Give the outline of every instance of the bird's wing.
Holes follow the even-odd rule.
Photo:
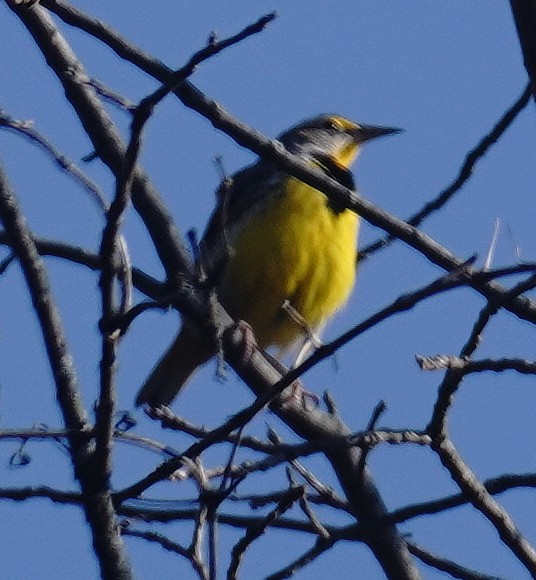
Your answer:
[[[243,227],[256,212],[261,211],[266,201],[271,199],[278,191],[282,191],[280,186],[286,174],[278,170],[272,162],[262,160],[243,169],[221,184],[217,192],[218,200],[217,206],[211,216],[201,242],[201,255],[204,267],[210,273],[218,271],[223,261],[228,259],[233,242]]]

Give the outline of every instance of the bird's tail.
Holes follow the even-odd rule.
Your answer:
[[[175,340],[156,365],[138,393],[135,402],[136,406],[147,404],[154,407],[170,404],[180,391],[195,370],[210,359],[213,353],[206,340],[190,325],[186,324],[181,330]]]

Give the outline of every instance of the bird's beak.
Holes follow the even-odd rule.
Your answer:
[[[399,133],[404,130],[397,128],[377,126],[359,124],[352,133],[357,143],[363,143],[370,140],[387,135]]]

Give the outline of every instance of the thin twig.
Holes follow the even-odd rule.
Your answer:
[[[466,358],[451,356],[440,355],[432,357],[416,357],[419,365],[424,370],[443,370],[447,369],[461,371],[464,375],[489,371],[494,372],[502,372],[512,370],[522,374],[536,374],[536,361],[531,361],[524,359],[511,358],[491,359],[471,360]]]
[[[132,112],[137,106],[135,103],[113,91],[98,80],[94,78],[87,79],[87,84],[93,88],[104,99],[112,103],[126,111]]]
[[[450,560],[438,556],[424,549],[413,542],[408,541],[407,544],[410,552],[422,561],[422,562],[435,569],[447,573],[452,577],[462,580],[505,580],[497,576],[493,576],[473,571]]]
[[[243,427],[238,430],[237,435],[235,442],[233,442],[230,455],[226,465],[220,485],[219,491],[222,492],[227,488],[227,484],[228,480],[231,476],[234,463],[238,449],[241,444],[241,440],[244,428]]]
[[[183,67],[173,72],[160,88],[144,99],[140,104],[139,108],[150,110],[160,102],[166,96],[177,89],[187,78],[193,74],[198,65],[221,52],[227,48],[241,42],[251,36],[262,32],[268,24],[276,18],[276,13],[272,12],[261,17],[255,22],[247,26],[238,33],[222,41],[217,40],[210,42],[202,49],[196,52]]]
[[[470,336],[460,352],[459,358],[463,360],[469,360],[479,345],[482,332],[495,314],[502,308],[506,308],[509,303],[523,293],[533,288],[536,284],[536,275],[532,275],[510,289],[495,300],[489,301],[481,311],[471,331]],[[438,389],[438,393],[432,415],[426,430],[437,440],[446,435],[446,427],[447,415],[453,400],[454,395],[465,375],[461,369],[448,369]]]
[[[262,522],[249,528],[243,537],[233,548],[231,554],[231,561],[227,573],[228,580],[236,580],[239,567],[246,549],[257,539],[264,534],[267,528],[276,520],[295,504],[304,493],[305,491],[303,486],[297,486],[289,490],[285,498],[282,499],[275,508],[266,515]]]
[[[0,498],[16,501],[25,501],[34,498],[45,498],[55,503],[64,504],[82,504],[83,500],[83,495],[79,492],[68,492],[55,489],[48,486],[28,486],[30,487],[10,488],[6,488],[0,487]]]
[[[329,531],[326,528],[320,521],[309,504],[308,497],[304,494],[299,500],[300,507],[320,537],[326,539],[330,537]]]
[[[282,580],[291,577],[320,556],[332,548],[336,541],[332,536],[328,539],[322,538],[318,538],[314,546],[293,562],[282,569],[268,576],[265,580]]]
[[[536,275],[532,275],[511,288],[499,299],[490,301],[481,311],[478,318],[473,327],[470,337],[462,349],[460,355],[462,357],[467,357],[471,356],[479,344],[481,335],[485,327],[489,321],[501,308],[506,306],[509,301],[532,289],[536,286]]]
[[[165,429],[170,429],[177,430],[197,438],[202,438],[206,436],[210,433],[210,429],[200,425],[196,425],[177,415],[168,407],[160,407],[158,408],[149,408],[145,409],[145,413],[152,418],[161,421],[162,425]],[[249,449],[267,454],[274,454],[287,453],[290,455],[298,456],[312,448],[309,443],[303,443],[296,445],[287,445],[283,444],[280,446],[269,441],[265,441],[255,437],[241,435],[240,440],[240,445]],[[233,444],[238,440],[238,435],[231,433],[223,440]]]
[[[290,462],[292,466],[303,478],[319,495],[327,505],[338,506],[345,505],[346,503],[333,489],[326,485],[308,469],[303,464],[297,460],[294,460]]]
[[[198,559],[190,550],[171,540],[162,534],[156,532],[137,530],[133,529],[129,526],[122,526],[122,535],[139,538],[159,545],[165,550],[181,556],[188,560],[201,580],[208,580],[208,573],[202,560]]]
[[[460,493],[434,500],[414,504],[394,510],[389,516],[395,522],[400,523],[425,515],[431,515],[443,512],[447,510],[465,505],[470,502],[468,498],[464,493]],[[498,495],[510,490],[526,487],[531,488],[536,488],[536,473],[529,473],[527,474],[509,474],[486,480],[482,483],[490,495]]]
[[[387,406],[385,401],[381,400],[375,407],[372,414],[366,429],[366,432],[370,433],[375,429],[378,421],[381,416],[386,410]],[[362,452],[360,458],[358,470],[357,474],[360,479],[364,471],[368,456],[373,447],[367,446],[363,444],[361,446]]]
[[[0,125],[17,133],[24,136],[48,154],[62,170],[73,177],[85,190],[89,192],[92,198],[97,204],[101,211],[105,211],[108,206],[108,202],[99,186],[91,180],[70,160],[53,145],[50,141],[35,129],[32,121],[23,121],[15,119],[10,116],[4,111],[0,109]]]
[[[7,270],[11,264],[15,262],[16,258],[15,254],[11,253],[4,259],[0,262],[0,275],[3,275]]]

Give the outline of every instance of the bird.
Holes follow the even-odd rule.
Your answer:
[[[259,348],[274,347],[280,357],[306,345],[312,336],[319,336],[327,322],[344,306],[353,289],[356,275],[359,216],[353,211],[333,202],[325,194],[288,173],[273,160],[262,158],[223,181],[216,206],[199,245],[200,261],[209,279],[212,274],[218,300],[234,320],[240,320],[250,325]],[[355,185],[350,168],[364,144],[372,139],[400,132],[398,128],[360,124],[334,114],[324,114],[302,121],[277,137],[287,151],[354,191]],[[135,406],[169,406],[195,371],[215,354],[215,347],[194,322],[184,317],[181,329],[172,344],[157,363],[137,394]]]

